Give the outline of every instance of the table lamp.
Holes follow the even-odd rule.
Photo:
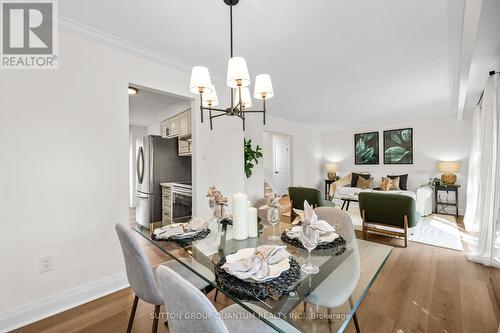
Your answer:
[[[336,178],[337,164],[332,163],[328,163],[327,165],[326,163],[326,167],[327,175],[329,180],[335,180]]]
[[[457,179],[457,177],[454,173],[459,171],[460,167],[460,163],[455,161],[456,162],[448,161],[442,161],[438,163],[438,169],[441,173],[442,171],[441,179],[444,184],[449,185],[454,185]]]

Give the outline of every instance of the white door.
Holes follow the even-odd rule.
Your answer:
[[[290,164],[289,143],[277,142],[274,146],[274,183],[276,192],[280,195],[287,194],[290,183]]]

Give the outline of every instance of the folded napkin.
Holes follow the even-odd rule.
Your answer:
[[[235,254],[226,257],[226,262],[222,267],[226,272],[237,277],[242,280],[251,278],[258,281],[269,277],[272,269],[270,266],[279,264],[290,256],[290,253],[285,250],[286,246],[268,245],[262,245],[248,252],[241,250]]]
[[[300,211],[296,210],[295,211],[299,216],[302,223],[299,230],[300,234],[300,239],[302,243],[307,249],[315,247],[318,243],[322,242],[321,237],[329,239],[332,235],[334,240],[338,235],[334,233],[335,229],[334,227],[323,220],[319,220],[313,208],[312,208],[305,199],[304,204],[304,211]]]
[[[266,196],[266,204],[262,206],[258,207],[258,209],[267,209],[271,207],[276,208],[281,208],[280,199],[281,201],[282,196],[278,196],[276,193],[272,193],[267,195]]]
[[[158,239],[167,239],[173,236],[180,236],[187,233],[190,233],[194,235],[202,231],[203,230],[208,228],[208,222],[200,218],[194,217],[187,223],[178,223],[165,226],[160,228],[156,228],[153,232],[157,240]]]
[[[293,224],[297,224],[301,221],[303,226],[306,225],[313,229],[317,230],[320,236],[327,235],[335,231],[335,227],[331,225],[327,222],[323,220],[319,220],[313,208],[309,205],[307,201],[304,201],[304,211],[300,210],[294,209],[294,212],[299,216],[294,220]],[[294,229],[296,230],[300,232],[300,229]]]
[[[331,232],[319,233],[319,243],[323,244],[332,242],[333,241],[340,236],[336,233],[334,227]],[[302,230],[302,226],[294,226],[286,231],[286,235],[290,238],[293,239],[300,238],[301,236]]]

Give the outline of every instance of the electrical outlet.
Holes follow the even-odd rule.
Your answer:
[[[46,256],[41,256],[39,259],[39,272],[42,273],[49,271],[52,271],[54,268],[54,260],[53,255],[44,255]]]

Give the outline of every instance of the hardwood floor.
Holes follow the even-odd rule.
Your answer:
[[[401,248],[403,241],[369,234],[368,240],[395,246],[391,255],[358,311],[358,318],[362,332],[393,332],[398,333],[421,332],[446,332],[450,333],[471,332],[493,333],[498,331],[499,312],[490,279],[498,274],[495,270],[467,261],[464,253],[409,241],[408,248]],[[14,332],[125,332],[133,300],[133,293],[127,288],[19,329]],[[153,306],[139,301],[133,332],[151,332]],[[152,264],[156,265],[170,258],[138,236]],[[215,305],[219,310],[232,303],[229,299],[220,294]],[[328,332],[327,325],[318,325],[317,332]],[[167,328],[160,323],[158,332],[168,332]],[[348,327],[348,332],[356,332],[351,322]],[[289,217],[283,217],[283,221],[289,222]],[[213,301],[214,291],[208,297]]]

